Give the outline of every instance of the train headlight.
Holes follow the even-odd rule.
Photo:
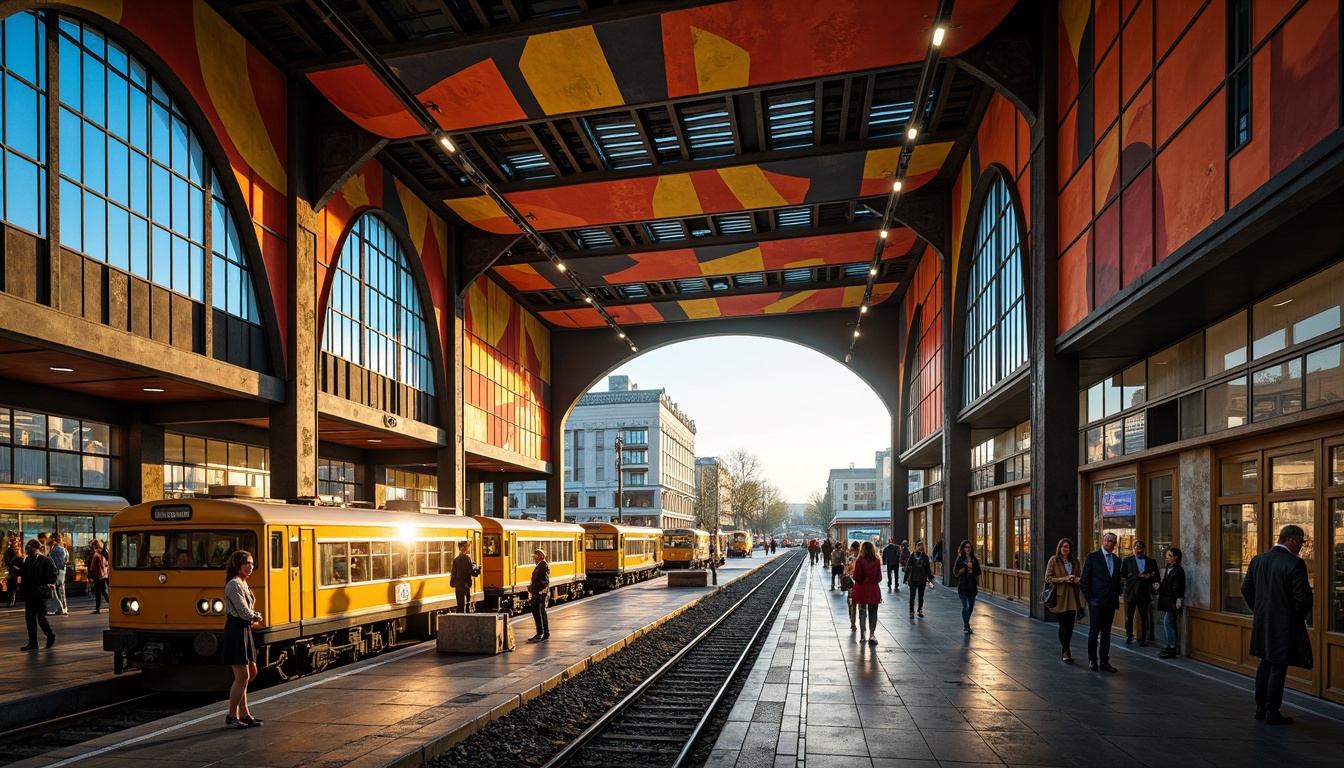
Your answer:
[[[197,601],[197,610],[199,614],[208,615],[211,611],[210,601],[204,598]]]
[[[212,611],[216,614],[223,614],[225,610],[225,605],[222,599],[216,598],[211,605]]]
[[[128,597],[122,599],[120,606],[123,613],[130,615],[137,615],[140,611],[140,605],[137,599]]]

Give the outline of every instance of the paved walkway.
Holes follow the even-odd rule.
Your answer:
[[[92,615],[93,599],[80,595],[69,595],[68,600],[69,616],[49,616],[49,621],[57,637],[57,644],[49,649],[42,647],[35,652],[20,652],[19,648],[28,642],[22,602],[14,607],[0,607],[0,657],[8,661],[0,667],[0,708],[8,707],[18,700],[46,693],[59,693],[75,685],[113,678],[111,654],[102,650],[102,631],[108,627],[109,609],[105,606],[102,614]],[[38,628],[38,644],[43,647],[46,640]],[[6,722],[6,713],[0,713],[0,723]]]
[[[924,619],[908,619],[907,593],[884,593],[875,646],[860,643],[850,629],[843,592],[829,590],[822,567],[805,568],[717,742],[710,767],[875,768],[988,765],[1186,768],[1259,765],[1344,766],[1344,707],[1289,691],[1283,710],[1297,720],[1291,727],[1270,727],[1253,720],[1253,680],[1196,661],[1156,659],[1154,648],[1127,648],[1120,637],[1111,649],[1116,675],[1087,669],[1085,626],[1071,647],[1079,663],[1065,664],[1057,656],[1057,626],[1025,618],[1018,606],[991,600],[980,600],[972,617],[973,635],[963,635],[956,591],[941,587],[927,596]]]

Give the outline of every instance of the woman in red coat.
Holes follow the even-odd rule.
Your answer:
[[[882,601],[881,593],[882,573],[881,564],[872,541],[864,541],[860,554],[854,565],[852,577],[854,581],[850,594],[851,604],[858,609],[858,623],[861,643],[865,638],[872,644],[876,644],[875,630],[877,622],[878,606]],[[864,622],[864,606],[866,606],[867,623]]]

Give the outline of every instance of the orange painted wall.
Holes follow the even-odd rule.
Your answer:
[[[919,391],[908,391],[908,398],[918,403],[919,428],[907,436],[906,448],[913,446],[941,429],[943,416],[942,377],[943,332],[942,323],[942,267],[937,253],[931,248],[927,248],[910,280],[904,300],[906,327],[911,329],[910,339],[917,345],[913,359],[913,366],[920,372]],[[913,326],[917,309],[919,313],[919,327]],[[902,408],[908,413],[910,404],[906,403]],[[908,376],[913,372],[907,370],[903,375]]]
[[[1226,91],[1226,3],[1153,0],[1061,0],[1059,24],[1059,178],[1058,199],[1059,280],[1058,320],[1063,334],[1194,239],[1340,125],[1339,3],[1334,0],[1307,0],[1294,10],[1295,2],[1254,2],[1250,140],[1228,155]]]
[[[492,280],[483,276],[470,287],[465,305],[463,345],[464,437],[530,458],[550,462],[550,332],[543,323],[509,296],[506,291]]]

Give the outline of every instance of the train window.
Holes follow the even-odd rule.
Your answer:
[[[300,562],[300,542],[298,537],[291,537],[289,541],[289,557],[290,567],[298,567]]]
[[[442,543],[438,541],[427,542],[428,550],[428,568],[426,572],[427,575],[437,575],[443,573]]]
[[[123,570],[172,568],[177,569],[224,569],[232,553],[240,549],[256,553],[256,535],[248,531],[222,531],[198,530],[176,531],[116,532],[112,538],[114,568]]]
[[[370,557],[370,544],[366,542],[351,542],[349,545],[350,549],[349,562],[349,579],[351,583],[369,581],[371,572]]]
[[[389,542],[372,542],[370,553],[371,564],[370,575],[371,580],[386,580],[390,577]]]
[[[591,535],[585,536],[585,545],[587,550],[594,551],[611,551],[615,549],[615,539],[614,535],[608,534],[603,535]]]
[[[345,584],[349,579],[349,569],[346,543],[342,542],[334,543],[320,543],[319,550],[321,581],[322,585]]]
[[[496,534],[492,534],[484,536],[484,543],[483,548],[485,556],[499,556],[501,553],[500,540],[500,536]]]
[[[282,532],[271,532],[270,551],[270,567],[273,569],[282,569],[284,566],[283,558],[284,552],[284,538]]]
[[[391,544],[391,573],[393,579],[403,579],[407,577],[409,564],[414,548],[414,543],[395,542]]]
[[[654,552],[655,541],[651,539],[636,539],[627,537],[624,542],[624,551],[626,556],[632,556],[650,554]]]

